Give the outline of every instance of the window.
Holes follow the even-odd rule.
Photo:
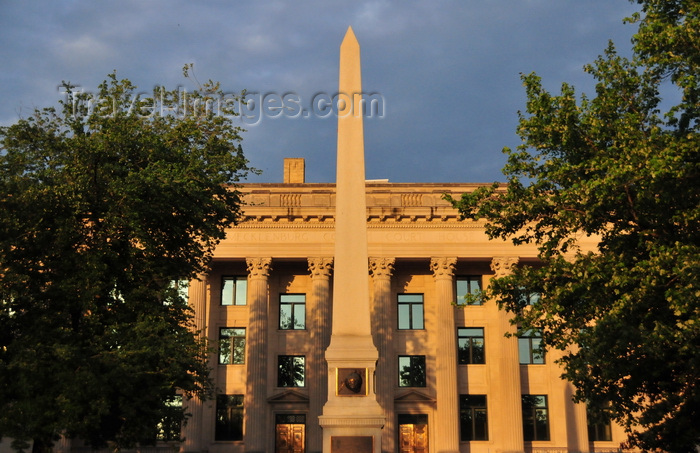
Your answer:
[[[426,387],[426,361],[425,356],[421,355],[416,356],[399,356],[399,387]]]
[[[537,292],[529,292],[522,288],[519,292],[518,299],[521,305],[525,306],[530,305],[534,305],[539,302],[541,295]]]
[[[305,294],[280,294],[280,305],[279,328],[282,330],[305,330]]]
[[[219,338],[219,364],[229,365],[232,364],[241,364],[245,363],[245,328],[221,328]]]
[[[398,329],[403,330],[411,330],[424,329],[424,316],[423,294],[398,294]]]
[[[482,305],[481,276],[463,276],[456,278],[456,287],[457,305]]]
[[[178,280],[173,282],[172,281],[172,285],[176,290],[178,295],[185,303],[188,302],[188,298],[189,280]]]
[[[519,358],[520,364],[545,364],[545,353],[542,349],[540,332],[533,330],[521,332],[520,331],[518,340]]]
[[[181,438],[181,430],[183,417],[182,406],[182,395],[174,395],[171,399],[165,402],[166,409],[164,416],[161,421],[157,426],[157,440],[162,441],[179,441]]]
[[[168,288],[173,291],[168,291],[162,300],[163,306],[173,306],[174,304],[180,306],[188,304],[188,298],[189,280],[171,280]],[[123,296],[116,288],[113,288],[110,295],[115,301],[124,302]],[[2,295],[0,295],[0,301],[2,301]]]
[[[522,395],[522,402],[523,432],[525,441],[532,441],[549,440],[549,428],[547,402],[547,396],[543,395]]]
[[[590,407],[588,405],[587,408],[588,438],[589,442],[600,441],[612,441],[611,422],[603,414],[597,415],[592,412]]]
[[[276,424],[306,424],[306,414],[276,414],[275,418]]]
[[[485,364],[484,337],[484,328],[458,328],[458,364]]]
[[[398,414],[397,418],[399,425],[423,425],[428,426],[428,414]]]
[[[216,408],[215,441],[234,441],[243,439],[243,407],[244,395],[217,395]]]
[[[278,387],[304,387],[305,383],[305,356],[300,356],[283,355],[278,357]]]
[[[247,278],[238,276],[225,276],[222,280],[221,305],[246,305],[247,295]]]
[[[464,441],[481,440],[488,440],[488,431],[487,414],[486,395],[460,395],[460,440]]]

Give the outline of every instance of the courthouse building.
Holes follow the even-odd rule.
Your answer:
[[[337,184],[305,183],[303,159],[284,159],[284,182],[241,185],[246,204],[240,224],[228,230],[227,238],[217,247],[211,272],[189,285],[189,299],[196,312],[196,324],[220,348],[210,359],[218,394],[212,401],[187,403],[193,418],[185,428],[182,451],[235,452],[471,452],[615,452],[625,436],[620,427],[588,423],[585,405],[572,403],[573,386],[562,380],[557,351],[540,352],[536,331],[520,337],[504,337],[516,329],[494,301],[482,300],[478,294],[494,278],[510,273],[516,266],[537,263],[535,246],[488,240],[481,222],[463,219],[443,198],[446,193],[456,196],[474,189],[475,184],[403,183],[364,180],[362,117],[339,118]],[[340,92],[359,90],[359,48],[350,30],[341,48]]]

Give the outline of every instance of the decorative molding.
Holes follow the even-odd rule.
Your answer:
[[[305,394],[298,391],[292,390],[288,390],[281,393],[272,396],[267,399],[267,402],[273,404],[287,404],[294,403],[309,404],[309,397]]]
[[[401,198],[402,206],[422,206],[422,201],[423,193],[405,193],[401,194]]]
[[[348,415],[343,417],[322,415],[319,418],[320,425],[325,428],[338,427],[382,427],[386,420],[384,416],[358,416]]]
[[[263,229],[267,228],[276,229],[283,229],[287,228],[292,229],[335,229],[335,223],[327,221],[316,221],[314,216],[309,218],[311,219],[305,222],[300,216],[298,221],[289,221],[289,218],[286,222],[273,221],[271,216],[266,216],[266,219],[260,220],[249,217],[232,227],[233,230],[242,229]]]
[[[394,401],[396,403],[424,403],[428,404],[435,405],[437,401],[434,397],[426,393],[414,390],[409,390],[395,396]]]
[[[312,278],[322,277],[325,278],[329,278],[332,270],[333,264],[333,258],[314,257],[310,257],[308,260],[308,268],[311,274]]]
[[[408,218],[398,221],[381,221],[378,217],[375,221],[374,217],[367,224],[367,229],[450,229],[473,230],[483,230],[485,226],[485,222],[465,221],[460,221],[455,217],[453,221],[443,219],[433,216],[433,220],[417,221],[411,222]],[[323,217],[327,220],[321,221],[317,221],[316,217],[311,216],[307,222],[301,217],[294,221],[285,218],[283,222],[278,219],[273,221],[271,216],[267,216],[265,220],[256,220],[249,217],[232,227],[233,230],[244,229],[286,229],[335,229],[335,223],[333,217]]]
[[[453,279],[455,269],[457,261],[457,257],[435,257],[431,259],[430,264],[430,268],[433,273],[434,278],[438,279],[442,278]]]
[[[373,278],[389,278],[393,275],[395,260],[395,258],[384,257],[378,258],[371,257],[369,260],[370,273]]]
[[[262,258],[246,258],[247,269],[249,273],[250,278],[267,278],[271,269],[271,263],[272,259],[268,257]]]
[[[506,256],[504,257],[494,257],[491,262],[490,267],[494,271],[496,279],[508,275],[513,272],[513,268],[519,263],[519,257],[515,256]]]
[[[299,193],[281,193],[280,196],[280,202],[281,206],[290,207],[300,207],[301,203],[302,195]]]

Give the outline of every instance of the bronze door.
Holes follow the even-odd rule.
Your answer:
[[[305,453],[305,424],[276,424],[276,453]]]
[[[427,417],[424,418],[419,416],[400,416],[399,424],[399,453],[428,453],[428,447],[429,443]],[[418,423],[405,423],[410,421]]]

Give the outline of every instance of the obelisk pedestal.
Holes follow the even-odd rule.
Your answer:
[[[323,432],[323,453],[381,453],[381,432],[385,418],[374,391],[375,370],[378,354],[371,335],[367,241],[364,157],[361,74],[359,45],[351,28],[349,28],[341,45],[340,58],[336,197],[334,277],[331,340],[325,355],[328,366],[328,400],[319,419]]]

